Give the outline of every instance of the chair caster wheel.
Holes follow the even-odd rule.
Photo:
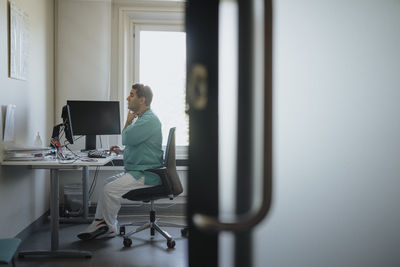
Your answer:
[[[120,236],[125,235],[125,230],[126,232],[125,226],[121,226],[120,229],[119,234],[122,235]]]
[[[186,237],[188,236],[188,229],[187,228],[183,228],[182,230],[181,228],[181,236]]]
[[[124,247],[130,247],[132,244],[132,240],[128,238],[124,238],[124,239],[123,243]]]
[[[174,248],[175,246],[175,241],[174,240],[171,240],[167,241],[167,244],[168,248]]]

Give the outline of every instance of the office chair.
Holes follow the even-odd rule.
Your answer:
[[[183,192],[183,188],[176,169],[175,148],[175,127],[170,129],[165,153],[164,166],[160,167],[161,168],[147,170],[159,175],[162,181],[161,185],[140,189],[132,190],[122,196],[123,198],[134,201],[150,202],[151,206],[150,215],[150,220],[137,228],[135,230],[125,234],[125,226],[136,226],[141,224],[136,222],[120,225],[120,233],[124,238],[123,243],[125,247],[130,247],[133,241],[128,237],[144,230],[150,228],[151,237],[155,235],[155,230],[167,239],[167,244],[168,248],[174,248],[175,242],[172,237],[157,224],[158,219],[156,217],[156,213],[154,209],[154,201],[158,199],[163,199],[168,198],[171,200]],[[171,223],[163,223],[163,226],[182,227],[181,232],[182,236],[186,236],[188,231],[187,227],[183,225]]]

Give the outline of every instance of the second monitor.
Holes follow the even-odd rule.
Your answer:
[[[68,100],[67,103],[70,107],[71,119],[72,122],[74,135],[86,135],[86,141],[85,150],[96,150],[96,135],[118,135],[121,133],[119,101],[90,101],[72,100]]]

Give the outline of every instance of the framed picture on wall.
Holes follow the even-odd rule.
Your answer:
[[[9,4],[9,77],[22,80],[27,80],[28,68],[29,44],[29,18],[27,13],[20,8],[12,1]]]

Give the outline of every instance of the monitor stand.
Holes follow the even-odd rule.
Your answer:
[[[81,151],[97,150],[96,149],[96,135],[86,135],[85,140],[86,140],[85,143],[85,149]]]

